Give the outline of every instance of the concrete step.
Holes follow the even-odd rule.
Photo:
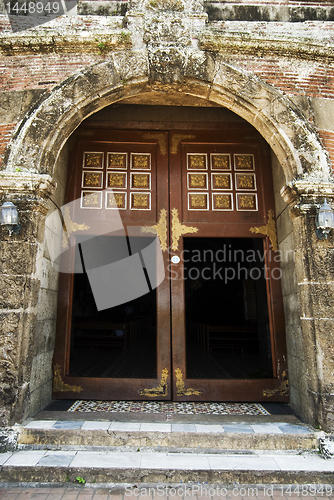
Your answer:
[[[193,483],[226,484],[317,484],[329,485],[334,484],[334,460],[326,460],[316,453],[260,452],[245,452],[241,454],[189,453],[134,451],[89,451],[75,450],[71,451],[55,450],[25,450],[0,454],[0,481],[4,483],[26,482],[35,483],[77,483],[80,477],[86,482],[96,484],[107,483],[135,485],[151,483],[185,485]]]
[[[76,418],[71,420],[33,420],[23,425],[16,426],[18,437],[18,450],[0,454],[0,482],[13,483],[19,482],[42,483],[78,483],[77,478],[83,478],[87,483],[100,484],[113,483],[126,485],[131,484],[188,484],[192,483],[225,484],[296,484],[313,483],[334,484],[334,460],[326,460],[318,453],[320,440],[324,434],[305,425],[296,419],[293,423],[289,421],[262,422],[258,420],[242,422],[225,421],[221,423],[147,422],[100,420],[85,420]]]
[[[238,451],[249,450],[317,450],[319,445],[319,438],[322,434],[303,424],[292,424],[288,422],[258,423],[248,423],[234,422],[219,424],[214,424],[150,422],[136,422],[94,421],[74,420],[70,421],[58,420],[34,420],[25,425],[17,427],[19,447],[34,449],[75,449],[79,447],[89,447],[105,449],[118,447],[130,449],[173,450],[199,450],[217,453],[228,450]]]

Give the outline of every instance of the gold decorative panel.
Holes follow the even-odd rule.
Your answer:
[[[232,182],[231,175],[229,174],[219,174],[213,173],[212,176],[212,189],[216,189],[225,190],[223,189],[231,190],[232,188]]]
[[[254,166],[253,155],[246,154],[244,155],[235,155],[235,169],[238,170],[254,170]]]
[[[211,154],[211,169],[214,170],[231,170],[230,154]]]
[[[188,173],[188,189],[208,189],[208,178],[206,173],[200,174]]]
[[[103,166],[103,153],[97,153],[89,152],[91,153],[86,152],[85,154],[84,152],[84,168],[102,168]]]
[[[82,187],[98,188],[102,188],[102,184],[103,174],[102,172],[83,171],[82,178]]]
[[[156,225],[152,226],[143,226],[141,229],[142,232],[147,233],[153,233],[158,235],[160,241],[161,249],[166,252],[168,248],[167,245],[168,230],[167,225],[167,210],[165,209],[161,209],[160,214],[159,222]]]
[[[229,211],[233,210],[233,205],[232,194],[223,194],[213,193],[212,196],[212,202],[213,210],[229,210]]]
[[[102,193],[100,192],[82,191],[81,196],[81,208],[99,209],[102,208]]]
[[[112,193],[108,192],[107,194],[106,192],[106,208],[109,209],[126,209],[126,193],[124,192],[116,192]]]
[[[207,155],[205,154],[196,154],[188,153],[187,156],[187,169],[190,170],[207,170]]]
[[[113,169],[126,169],[127,167],[127,154],[125,153],[108,153],[108,168]]]
[[[151,206],[151,197],[150,193],[131,193],[131,203],[130,208],[134,210],[150,210]]]
[[[143,396],[154,397],[164,397],[168,396],[168,372],[167,368],[166,368],[162,370],[162,372],[160,382],[158,386],[154,388],[145,388],[141,390],[139,390],[139,394]]]
[[[119,189],[126,188],[126,173],[116,172],[111,172],[113,173],[108,172],[107,175],[107,188],[114,188]]]
[[[255,174],[236,174],[236,188],[239,189],[243,189],[254,190],[256,189]]]
[[[206,193],[188,193],[188,209],[191,210],[208,210],[208,194]]]
[[[148,154],[131,153],[131,169],[146,170],[150,170],[151,168],[151,156],[152,155]]]
[[[251,211],[255,211],[258,209],[257,204],[257,195],[255,194],[245,194],[237,193],[237,208],[238,210]]]
[[[131,188],[136,189],[150,189],[150,174],[146,173],[145,174],[131,173]]]

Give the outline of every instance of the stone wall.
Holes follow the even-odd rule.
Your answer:
[[[0,425],[7,425],[16,421],[21,421],[29,415],[30,386],[32,363],[34,352],[34,344],[40,276],[39,270],[37,265],[38,257],[43,250],[44,226],[44,221],[48,208],[44,199],[51,194],[53,187],[50,178],[33,175],[25,177],[20,173],[14,174],[3,174],[0,191],[1,201],[12,201],[18,208],[20,215],[21,230],[19,234],[10,236],[6,227],[1,226],[1,256],[0,315],[1,333],[0,342],[1,346],[0,363]]]
[[[295,267],[295,246],[292,221],[290,217],[289,208],[288,204],[284,201],[281,195],[281,190],[286,184],[284,173],[276,157],[272,153],[272,165],[274,189],[276,211],[278,244],[281,258],[280,265],[282,277],[281,282],[284,308],[288,362],[290,397],[290,402],[295,411],[303,418],[307,420],[308,415],[307,378],[307,370],[304,357],[303,344],[303,339],[301,326],[297,279]]]
[[[36,273],[39,277],[40,285],[37,306],[36,324],[34,338],[34,345],[31,374],[30,383],[30,402],[29,415],[34,415],[47,406],[52,399],[52,361],[54,350],[56,327],[58,292],[58,281],[59,275],[56,265],[51,262],[49,254],[47,236],[49,231],[53,230],[46,219],[46,229],[44,241],[40,247],[37,257],[37,265]],[[64,204],[68,159],[68,142],[61,153],[56,164],[53,179],[56,185],[55,193],[51,197],[53,201],[48,200],[49,214],[57,209],[55,203],[59,208]]]

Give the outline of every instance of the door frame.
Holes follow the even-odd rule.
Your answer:
[[[271,335],[272,347],[276,355],[273,356],[275,378],[271,379],[253,380],[220,380],[211,394],[210,399],[218,401],[255,401],[253,388],[256,383],[258,387],[256,401],[266,401],[271,394],[270,401],[289,401],[285,390],[286,372],[286,349],[284,327],[284,314],[280,281],[268,279],[267,284],[269,301],[268,306],[271,325]],[[76,140],[85,140],[94,141],[94,137],[101,139],[109,137],[111,132],[138,131],[177,132],[203,132],[203,123],[172,123],[95,121],[93,120],[88,123],[83,123],[75,134]],[[64,387],[80,387],[81,378],[70,377],[66,376],[66,367],[62,361],[64,358],[66,342],[61,345],[61,339],[65,341],[63,333],[65,324],[69,321],[68,300],[73,291],[73,283],[69,275],[61,275],[60,279],[57,330],[57,353],[55,349],[54,364],[60,366],[60,374]],[[263,160],[270,166],[267,170],[272,185],[270,152],[269,147],[259,133],[250,125],[243,123],[232,124],[218,123],[207,123],[205,130],[218,133],[223,137],[231,134],[248,136],[247,138],[256,141],[261,147]],[[113,398],[128,399],[153,399],[148,396],[140,396],[138,391],[144,388],[144,383],[138,379],[126,379],[135,386],[138,380],[137,396],[127,395],[121,380],[111,379],[113,384]],[[89,389],[85,398],[94,398],[98,387],[100,399],[110,399],[108,388],[109,384],[105,384],[105,379],[91,379],[87,381]],[[186,378],[185,355],[182,362],[177,355],[174,359],[175,366],[182,366],[185,386],[201,389],[199,381]],[[164,366],[158,362],[157,379],[149,381],[150,389],[160,385]],[[195,400],[206,400],[203,390],[201,395],[185,395],[176,396],[175,400],[184,401]],[[173,379],[173,394],[177,394],[179,386],[179,380],[175,373],[175,368],[172,373],[169,363],[168,383],[169,387],[171,374]],[[73,391],[62,390],[53,392],[55,398],[73,397]],[[171,334],[171,341],[175,346],[180,342],[180,338],[174,325]],[[179,317],[182,312],[175,306],[172,323],[175,317]],[[69,186],[73,185],[73,176],[69,168],[68,179]],[[71,153],[69,162],[71,166],[76,153],[74,148]],[[173,177],[171,168],[169,174],[169,181],[172,192]],[[165,300],[169,303],[169,290],[165,289],[164,294]],[[171,360],[171,345],[165,358]],[[166,201],[165,206],[169,215],[171,207]],[[168,324],[170,316],[165,315],[164,324]],[[266,238],[265,246],[269,251],[269,244]],[[270,204],[275,210],[273,197]],[[268,266],[269,271],[274,263],[270,262]],[[158,396],[154,399],[168,399]],[[185,224],[193,225],[188,220]],[[185,341],[183,333],[183,347]],[[69,201],[68,196],[65,203]]]

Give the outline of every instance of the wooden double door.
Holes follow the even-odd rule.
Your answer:
[[[72,263],[60,277],[56,344],[54,360],[54,398],[72,398],[118,400],[231,401],[287,401],[287,390],[284,321],[277,254],[270,158],[266,144],[260,137],[239,126],[233,130],[96,130],[80,135],[70,158],[65,217],[68,235],[67,261]]]

